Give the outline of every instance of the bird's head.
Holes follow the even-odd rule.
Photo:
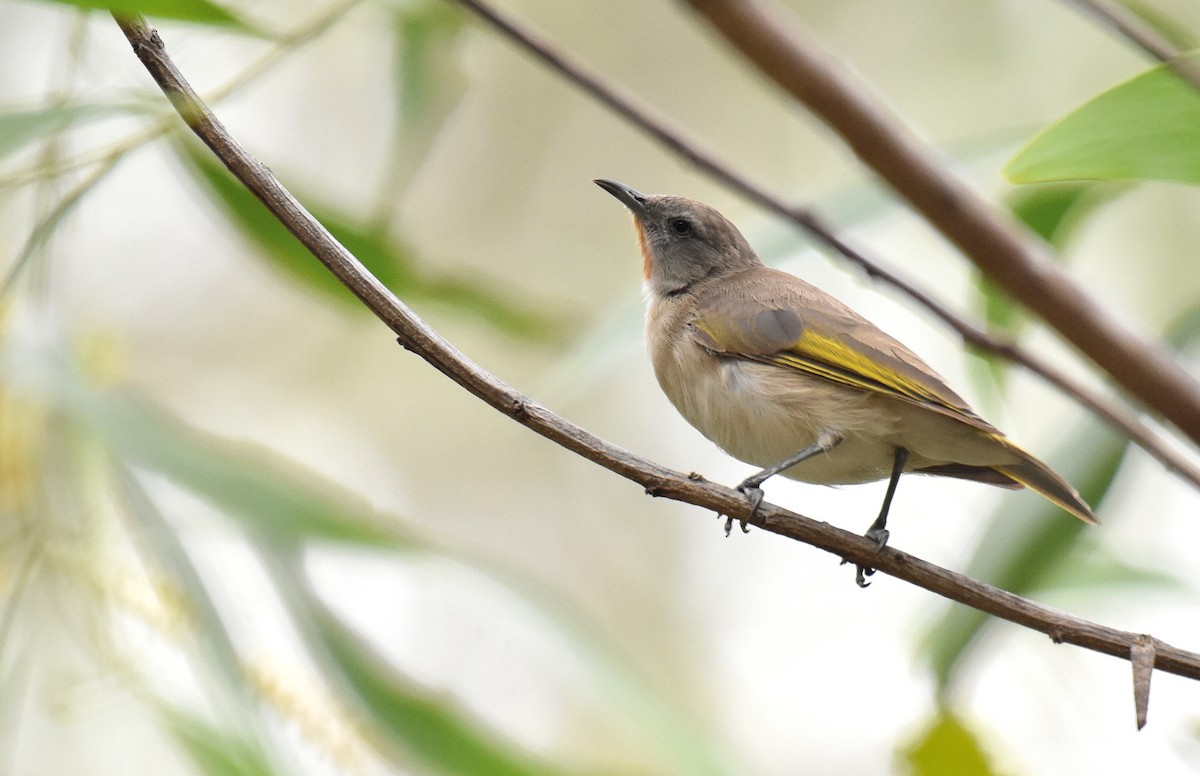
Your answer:
[[[762,266],[761,262],[739,230],[727,219],[712,207],[685,197],[662,195],[645,195],[626,185],[615,181],[601,179],[594,182],[621,201],[633,214],[644,262],[644,277],[652,293],[667,296],[685,291],[701,281],[723,277],[743,269]]]

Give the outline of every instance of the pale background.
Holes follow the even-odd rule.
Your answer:
[[[725,539],[713,514],[659,499],[528,432],[468,395],[395,343],[377,321],[328,306],[263,264],[158,143],[139,151],[85,201],[51,242],[40,312],[16,305],[9,341],[48,343],[63,352],[104,345],[123,381],[218,435],[253,441],[310,467],[420,530],[522,573],[600,634],[658,696],[704,734],[736,774],[903,773],[896,753],[925,726],[936,705],[917,641],[947,604],[928,593],[882,575],[864,592],[834,557],[758,531]],[[463,270],[569,319],[577,329],[563,347],[519,341],[445,307],[417,310],[467,355],[533,399],[607,439],[667,466],[731,484],[750,473],[683,423],[658,390],[640,342],[640,264],[627,214],[590,180],[613,177],[645,191],[687,194],[718,206],[776,263],[835,294],[922,354],[988,418],[1057,466],[1072,458],[1062,446],[1084,417],[1071,403],[1020,372],[1001,396],[981,386],[982,371],[947,330],[890,289],[873,285],[678,161],[473,20],[460,39],[468,90],[394,206],[395,225],[429,265]],[[597,772],[678,773],[602,672],[526,603],[459,565],[334,549],[310,553],[307,566],[324,599],[402,669],[531,750]],[[876,185],[829,133],[740,62],[678,4],[651,0],[506,0],[506,8],[679,124],[730,163],[790,201],[816,204],[852,242],[964,311],[974,300],[969,265],[907,209],[876,199]],[[817,0],[779,3],[848,62],[989,197],[1005,191],[998,168],[1037,127],[1149,65],[1136,52],[1054,0]],[[103,640],[120,655],[104,655],[72,586],[48,584],[26,596],[6,644],[0,772],[22,775],[188,772],[189,764],[145,709],[146,693],[185,693],[193,680],[156,628],[123,626]],[[1200,684],[1156,673],[1147,729],[1135,731],[1129,665],[1008,625],[993,629],[951,699],[1005,774],[1200,772]],[[391,138],[390,36],[381,7],[366,3],[217,109],[231,131],[286,182],[348,210],[371,209]],[[1200,647],[1196,494],[1137,451],[1123,467],[1094,539],[1120,558],[1179,577],[1174,589],[1062,593],[1044,601],[1074,614],[1190,648]],[[1194,247],[1200,239],[1200,191],[1151,183],[1122,196],[1086,225],[1069,250],[1071,274],[1140,330],[1158,333],[1176,311],[1200,297]],[[150,484],[218,596],[243,654],[300,692],[318,683],[254,558],[207,504],[153,479]],[[1035,498],[965,483],[904,479],[891,516],[892,545],[949,568],[963,568],[991,515]],[[41,99],[60,79],[74,17],[68,9],[28,2],[0,2],[0,101],[14,104]],[[168,49],[201,93],[221,85],[265,49],[255,39],[162,23]],[[151,83],[110,18],[95,13],[75,91],[98,99],[147,91]],[[767,499],[857,532],[874,516],[884,484],[828,489],[772,480]],[[388,772],[367,754],[352,767],[287,718],[278,733],[296,748],[295,773]],[[19,251],[38,208],[28,190],[4,189],[0,213],[0,260]],[[247,3],[246,14],[284,30],[321,10],[311,3]],[[102,540],[78,558],[82,574],[123,576]],[[1082,375],[1085,369],[1049,335],[1035,329],[1026,341]],[[132,120],[102,124],[77,138],[83,148],[137,129]],[[1195,30],[1200,8],[1181,0],[1154,5]]]

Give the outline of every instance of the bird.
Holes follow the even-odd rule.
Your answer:
[[[732,457],[762,469],[737,485],[756,513],[763,500],[762,482],[775,475],[809,483],[837,485],[889,480],[880,512],[865,534],[881,551],[888,541],[887,518],[902,473],[915,473],[971,480],[1008,489],[1029,488],[1086,523],[1099,524],[1091,508],[1068,482],[975,413],[945,380],[912,351],[834,297],[792,274],[765,266],[739,229],[713,207],[683,196],[645,194],[615,180],[597,179],[596,183],[631,211],[642,258],[646,301],[645,338],[656,379],[671,403],[692,426]],[[875,569],[859,565],[855,579],[861,588]]]

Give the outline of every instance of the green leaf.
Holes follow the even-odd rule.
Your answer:
[[[1007,204],[1017,218],[1048,242],[1058,248],[1063,248],[1082,222],[1099,207],[1126,190],[1124,186],[1102,185],[1090,182],[1068,182],[1023,187],[1013,190],[1007,197]]]
[[[1018,595],[1027,595],[1064,580],[1063,565],[1076,562],[1071,551],[1091,528],[1048,502],[1030,499],[1023,510],[1006,501],[1002,513],[995,517],[967,567],[966,574]],[[1084,433],[1073,436],[1068,445],[1074,456],[1061,471],[1079,490],[1084,499],[1095,508],[1100,507],[1114,479],[1129,442],[1098,426],[1091,426]],[[941,692],[948,690],[956,671],[985,627],[996,620],[977,610],[955,604],[922,637],[920,650],[925,654]]]
[[[1008,207],[1019,220],[1053,246],[1061,251],[1080,225],[1100,207],[1125,190],[1124,186],[1104,185],[1088,182],[1070,182],[1023,187],[1013,190],[1006,198]],[[977,280],[977,291],[989,330],[1014,334],[1025,319],[1019,306],[1015,304],[1007,292],[980,274]],[[1008,362],[998,358],[989,358],[989,364],[998,368],[1001,375]]]
[[[1177,587],[1180,582],[1155,570],[1130,566],[1090,548],[1086,555],[1072,551],[1089,529],[1079,521],[1065,519],[1063,513],[1053,506],[1043,506],[1033,512],[997,515],[968,566],[966,574],[1020,595],[1049,590],[1085,587],[1098,591],[1116,585],[1124,589],[1134,586]],[[1097,426],[1074,438],[1068,446],[1076,454],[1061,471],[1078,486],[1084,499],[1095,507],[1100,507],[1114,479],[1129,442]],[[996,620],[968,607],[955,605],[921,638],[922,649],[930,663],[941,692],[945,693],[957,669],[984,628]],[[1200,339],[1200,304],[1179,316],[1164,338],[1176,350]]]
[[[74,124],[124,111],[129,108],[113,105],[85,104],[73,103],[32,110],[22,110],[10,109],[0,110],[0,158],[12,153],[32,142],[61,131]]]
[[[267,757],[253,741],[229,731],[222,730],[181,709],[165,707],[159,708],[169,730],[192,758],[200,773],[210,776],[283,776],[272,767]]]
[[[1061,590],[1074,589],[1085,590],[1092,594],[1125,592],[1135,589],[1148,589],[1181,591],[1187,588],[1179,578],[1153,568],[1146,568],[1126,563],[1100,547],[1089,547],[1088,553],[1075,553],[1070,565],[1063,564],[1053,571],[1042,586],[1042,590]]]
[[[1200,41],[1192,30],[1148,3],[1131,0],[1121,0],[1121,4],[1125,6],[1180,51],[1186,51],[1200,46]]]
[[[1021,183],[1067,180],[1166,180],[1200,185],[1200,93],[1165,63],[1105,92],[1042,131],[1009,162],[1004,171],[1010,180]],[[1193,53],[1181,58],[1182,63],[1193,68],[1200,67],[1200,55]]]
[[[9,391],[36,396],[71,418],[123,464],[157,472],[206,499],[231,516],[259,548],[268,567],[291,556],[309,540],[332,540],[451,560],[478,578],[475,583],[499,588],[532,613],[588,670],[598,691],[610,700],[613,710],[673,767],[673,772],[722,776],[733,772],[711,736],[699,730],[674,707],[674,699],[658,695],[600,631],[544,585],[483,555],[438,545],[418,535],[409,534],[394,520],[374,515],[354,497],[341,494],[335,486],[323,484],[319,475],[273,459],[253,446],[230,443],[191,429],[157,407],[120,393],[96,389],[77,371],[43,353],[8,350],[0,360],[0,379]],[[147,502],[136,482],[125,482],[126,505],[144,525],[154,550],[182,587],[194,593],[210,653],[223,677],[232,676],[232,647],[200,581],[170,529]],[[279,586],[285,599],[295,585],[290,578]]]
[[[1021,307],[1015,303],[1007,291],[980,273],[977,278],[976,291],[980,299],[989,332],[1002,332],[1010,335],[1016,332],[1024,320]],[[986,357],[990,365],[999,365],[1001,375],[1011,362],[988,351],[981,351],[980,355]]]
[[[410,249],[389,239],[370,223],[342,215],[297,192],[313,216],[379,280],[395,294],[409,303],[432,302],[478,317],[509,335],[544,341],[560,340],[565,331],[562,320],[526,309],[481,282],[471,279],[421,272]],[[276,218],[201,145],[187,142],[175,145],[188,170],[211,193],[243,235],[257,247],[259,255],[310,290],[347,305],[353,311],[366,311],[363,306]]]
[[[234,644],[198,572],[187,553],[177,532],[170,526],[141,485],[126,467],[120,465],[115,472],[119,501],[124,513],[138,529],[135,534],[140,544],[154,560],[155,568],[168,572],[171,580],[187,599],[187,609],[198,625],[195,631],[204,653],[232,696],[241,701],[248,697],[242,669]]]
[[[945,708],[941,708],[930,726],[904,748],[902,755],[911,776],[992,776],[996,774],[985,751],[975,735],[958,717]]]
[[[1195,344],[1200,338],[1200,304],[1197,304],[1179,313],[1167,328],[1164,338],[1171,347],[1178,351],[1182,351]]]
[[[415,540],[395,520],[382,517],[359,499],[316,474],[277,457],[257,446],[224,440],[191,427],[152,404],[128,396],[89,389],[80,377],[65,377],[59,387],[63,401],[118,455],[136,465],[163,475],[214,504],[251,533],[285,545],[314,539],[365,546],[408,550]]]
[[[565,772],[537,762],[456,708],[445,698],[419,687],[396,672],[311,595],[304,595],[308,618],[331,666],[343,678],[346,688],[369,711],[370,716],[401,762],[418,761],[440,773],[449,774],[500,776],[554,776]],[[287,583],[294,594],[303,588],[303,580],[297,579]]]
[[[396,43],[393,77],[397,90],[396,115],[398,135],[394,148],[400,156],[397,165],[397,176],[406,180],[424,159],[451,112],[466,91],[467,80],[462,71],[459,53],[460,34],[465,25],[465,18],[459,9],[439,0],[396,9],[394,26]]]
[[[206,0],[52,0],[50,1],[84,10],[103,10],[128,15],[139,13],[152,17],[227,27],[242,27],[243,23],[235,16],[225,9]]]

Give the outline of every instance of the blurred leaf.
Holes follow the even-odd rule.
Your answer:
[[[654,692],[623,657],[620,649],[614,646],[591,622],[581,619],[577,608],[561,599],[553,589],[520,573],[485,558],[475,560],[467,558],[470,568],[484,575],[483,583],[495,585],[512,594],[520,605],[531,608],[592,675],[596,688],[609,698],[616,711],[629,727],[637,731],[648,744],[673,763],[671,773],[685,773],[691,776],[727,776],[741,771],[726,764],[730,759],[718,751],[719,743],[710,731],[699,729],[681,715],[673,704],[674,698],[664,698]]]
[[[313,539],[378,547],[408,549],[413,541],[395,521],[385,520],[358,499],[315,474],[280,459],[260,447],[223,440],[188,426],[159,407],[111,392],[100,392],[87,388],[80,379],[64,389],[68,403],[115,452],[137,465],[161,474],[206,499],[238,521],[251,533],[273,537],[275,541],[298,542]]]
[[[30,110],[0,109],[0,157],[13,153],[29,143],[65,129],[70,125],[128,110],[127,106],[74,103]]]
[[[1183,581],[1172,575],[1153,568],[1145,568],[1125,563],[1099,547],[1093,547],[1086,553],[1077,553],[1069,566],[1062,565],[1048,576],[1041,588],[1043,590],[1085,589],[1092,593],[1102,593],[1106,589],[1112,592],[1128,591],[1132,589],[1185,590]]]
[[[1165,63],[1105,92],[1042,131],[1009,162],[1004,171],[1010,180],[1021,183],[1061,180],[1168,180],[1200,185],[1200,93]],[[1182,60],[1191,67],[1200,67],[1200,54],[1187,54]]]
[[[1018,219],[1052,245],[1061,249],[1088,215],[1126,189],[1122,186],[1106,185],[1079,181],[1073,182],[1026,186],[1015,189],[1006,197],[1008,206]]]
[[[76,416],[116,455],[134,464],[162,474],[226,511],[254,540],[278,557],[285,557],[307,539],[329,540],[449,558],[482,577],[481,583],[498,587],[532,610],[592,674],[596,687],[613,701],[619,715],[684,772],[698,776],[723,776],[734,771],[723,766],[710,737],[692,728],[667,701],[653,691],[595,627],[543,585],[486,557],[436,545],[404,530],[394,518],[378,517],[354,497],[293,464],[282,464],[260,449],[244,444],[234,445],[189,428],[153,405],[91,387],[82,376],[33,353],[0,362],[0,376],[12,380],[12,388],[28,391]],[[192,583],[202,586],[170,530],[143,499],[140,487],[125,493],[133,498],[134,517],[149,518],[145,528],[177,582],[195,594],[202,626],[218,661],[227,670],[232,649],[220,623],[203,588],[193,591]]]
[[[206,0],[42,0],[72,6],[82,10],[107,10],[127,15],[141,13],[152,17],[227,27],[243,27],[242,22],[227,10]]]
[[[183,595],[188,618],[195,626],[192,630],[206,663],[197,669],[211,669],[227,692],[220,696],[213,696],[216,683],[208,681],[201,682],[207,700],[216,708],[227,710],[243,733],[257,725],[258,704],[256,695],[247,683],[246,676],[231,637],[198,572],[183,546],[178,532],[168,523],[130,471],[121,465],[116,474],[119,499],[125,513],[137,529],[133,534],[146,557],[153,559],[153,568],[168,574],[171,581]]]
[[[992,776],[996,773],[976,736],[965,724],[947,709],[941,708],[932,724],[905,748],[902,755],[912,776]]]
[[[464,26],[464,16],[458,8],[439,0],[396,8],[394,20],[396,55],[394,59],[393,78],[397,91],[396,101],[397,141],[392,146],[397,155],[394,166],[396,180],[407,180],[425,158],[451,112],[466,91],[466,82],[458,53],[460,34]]]
[[[1028,507],[1017,509],[1008,500],[991,524],[964,573],[1018,595],[1028,595],[1044,588],[1055,578],[1060,586],[1070,579],[1070,572],[1063,564],[1073,562],[1072,550],[1090,527],[1048,502],[1030,499],[1024,502]],[[1098,509],[1106,496],[1129,444],[1127,440],[1093,425],[1068,441],[1074,456],[1062,472],[1078,489],[1084,500]],[[957,668],[985,626],[997,620],[972,608],[955,604],[922,636],[920,651],[926,655],[941,693],[947,689]]]
[[[306,613],[328,660],[344,680],[346,687],[370,713],[370,717],[404,763],[416,760],[440,773],[470,776],[551,776],[566,772],[537,762],[463,714],[443,697],[437,697],[400,676],[311,595],[304,595]],[[303,589],[303,580],[295,579],[289,589],[294,593]]]
[[[362,309],[345,287],[239,182],[218,162],[206,148],[195,143],[188,142],[176,144],[187,167],[207,188],[245,236],[258,246],[261,255],[287,274],[311,289],[330,296],[357,309]],[[377,279],[397,293],[409,283],[407,272],[402,268],[408,257],[392,257],[384,250],[357,250],[347,244],[346,235],[325,217],[318,216],[322,222],[366,267]],[[318,212],[310,208],[315,216]]]
[[[1070,552],[1088,529],[1082,522],[1066,519],[1058,508],[1035,501],[1035,513],[996,516],[965,573],[1017,594],[1026,595],[1036,591],[1089,586],[1096,591],[1112,585],[1174,587],[1180,582],[1155,570],[1133,567],[1090,551],[1088,559]],[[1096,426],[1071,441],[1068,446],[1075,454],[1061,472],[1078,487],[1084,499],[1098,509],[1108,492],[1129,442]],[[955,605],[923,636],[921,650],[926,654],[940,689],[946,691],[954,672],[984,627],[995,620],[967,607]],[[1164,339],[1177,350],[1200,339],[1200,304],[1180,315]]]
[[[1061,252],[1078,227],[1102,205],[1124,191],[1126,187],[1086,182],[1072,182],[1029,186],[1015,189],[1006,197],[1009,208],[1018,219]],[[976,288],[988,330],[1013,335],[1018,331],[1025,320],[1021,307],[1015,303],[1007,292],[980,273],[976,281]],[[977,354],[985,360],[995,384],[1002,384],[1010,366],[1009,361],[986,351],[981,351]]]
[[[221,730],[180,709],[161,707],[160,712],[167,723],[167,727],[191,757],[200,773],[210,776],[284,776],[272,767],[268,759],[252,741],[228,731]]]
[[[1133,568],[1111,559],[1096,558],[1082,559],[1069,553],[1087,529],[1080,521],[1066,520],[1059,509],[1045,504],[1036,514],[1001,515],[994,519],[965,573],[1022,596],[1040,590],[1080,587],[1090,582],[1097,591],[1102,588],[1097,580],[1102,574],[1108,584],[1172,586],[1179,582],[1152,569]],[[942,693],[947,689],[957,668],[984,627],[995,620],[967,607],[955,605],[922,637],[921,644]],[[1089,430],[1068,445],[1077,453],[1063,473],[1077,485],[1084,499],[1098,509],[1107,493],[1129,443],[1107,431]],[[1178,351],[1200,339],[1200,303],[1178,316],[1163,338]]]
[[[1125,6],[1143,21],[1159,33],[1179,51],[1188,51],[1200,46],[1200,41],[1191,29],[1165,14],[1150,4],[1133,0],[1120,0],[1121,4]]]
[[[488,285],[475,280],[421,273],[408,249],[397,245],[370,224],[345,217],[320,205],[307,204],[310,213],[378,279],[394,293],[408,303],[429,301],[477,316],[509,335],[546,341],[560,339],[563,334],[562,321],[510,301]],[[310,290],[335,299],[357,312],[365,312],[365,308],[341,284],[275,217],[202,146],[196,143],[184,142],[176,144],[186,168],[214,197],[245,237],[255,244],[260,255]],[[313,198],[297,194],[301,201],[312,202]]]
[[[1184,350],[1200,341],[1200,304],[1196,304],[1177,315],[1165,332],[1164,339],[1172,348],[1178,351]]]

